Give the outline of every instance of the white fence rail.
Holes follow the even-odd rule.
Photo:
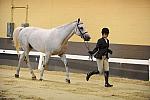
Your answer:
[[[122,63],[131,64],[146,65],[148,65],[149,69],[149,82],[150,80],[150,59],[146,60],[132,59],[117,58],[111,58],[110,57],[109,62],[117,63],[121,63],[124,64]],[[40,52],[32,51],[28,54],[31,55],[40,56],[39,62],[38,69],[41,69],[43,65],[42,64],[42,63],[44,59],[45,54],[44,54]],[[89,56],[78,55],[74,55],[66,54],[67,59],[83,60],[89,60]],[[0,49],[0,54],[17,54],[17,51],[15,50],[10,50]],[[20,54],[24,51],[19,51],[19,55]],[[59,57],[57,56],[51,56],[54,57]],[[95,57],[93,60],[96,61]]]

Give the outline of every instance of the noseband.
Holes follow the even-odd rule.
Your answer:
[[[82,32],[80,29],[79,25],[84,23],[77,23],[77,27],[81,35],[81,38],[84,38],[84,35],[89,32],[87,32],[87,31],[83,33]],[[85,48],[86,47],[89,52],[90,50],[90,49],[88,45],[88,40],[86,43],[84,39]],[[90,58],[93,62],[93,56],[89,55],[89,60]]]

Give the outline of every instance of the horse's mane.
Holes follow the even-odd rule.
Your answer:
[[[56,27],[57,29],[60,28],[64,28],[62,27],[67,26],[73,23],[77,22],[78,21],[74,21],[68,24],[66,24]]]

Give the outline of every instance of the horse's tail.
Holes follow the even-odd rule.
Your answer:
[[[13,42],[18,54],[19,54],[19,50],[20,46],[19,39],[18,39],[20,31],[24,28],[22,27],[18,27],[14,30],[13,35]]]

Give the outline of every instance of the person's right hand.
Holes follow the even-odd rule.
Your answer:
[[[91,56],[93,53],[92,51],[88,51],[88,52]]]

